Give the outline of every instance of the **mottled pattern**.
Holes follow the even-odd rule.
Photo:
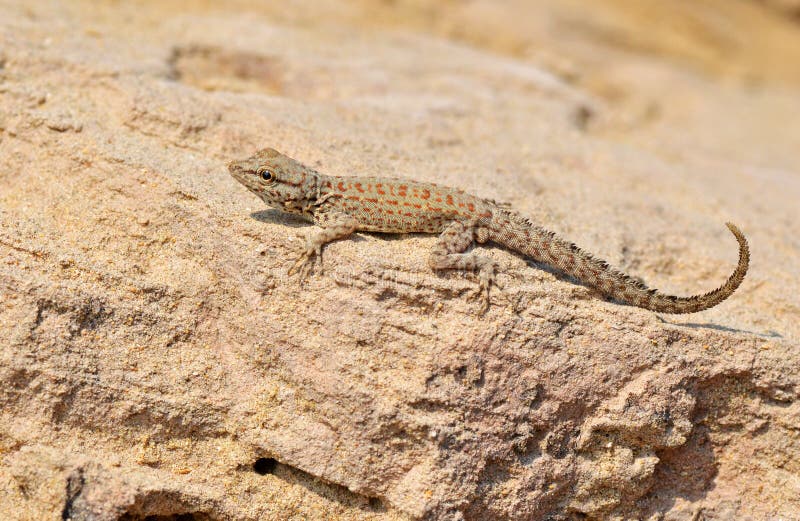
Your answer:
[[[428,257],[432,269],[477,270],[484,307],[488,307],[490,290],[497,265],[489,259],[466,251],[476,241],[480,243],[490,241],[556,268],[621,303],[665,313],[689,313],[709,308],[726,299],[742,282],[749,266],[749,251],[746,239],[734,224],[726,224],[739,243],[739,263],[723,286],[705,294],[683,297],[662,294],[586,253],[575,245],[532,223],[522,216],[487,199],[482,199],[452,188],[400,179],[369,177],[340,177],[323,175],[272,149],[263,149],[250,158],[230,163],[229,168],[232,176],[261,198],[269,205],[304,217],[322,228],[308,236],[304,250],[290,271],[299,271],[305,277],[314,259],[320,257],[324,244],[348,236],[354,231],[401,233],[440,233],[439,239]]]

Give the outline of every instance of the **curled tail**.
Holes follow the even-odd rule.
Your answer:
[[[739,287],[747,272],[749,264],[749,247],[746,239],[740,230],[733,223],[725,223],[739,243],[739,258],[737,266],[726,282],[716,289],[705,294],[682,297],[663,294],[656,290],[648,288],[644,283],[610,267],[606,262],[595,258],[572,243],[559,238],[553,233],[535,225],[518,215],[504,211],[501,220],[508,220],[500,227],[495,222],[486,226],[491,230],[490,239],[531,258],[548,264],[574,277],[583,283],[596,289],[606,296],[622,303],[658,312],[679,314],[696,312],[715,306],[727,298]]]

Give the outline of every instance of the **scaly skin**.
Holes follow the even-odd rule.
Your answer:
[[[712,307],[729,297],[742,281],[749,266],[749,249],[746,239],[735,225],[726,223],[740,245],[738,266],[722,286],[706,294],[683,297],[662,294],[586,253],[575,245],[532,223],[520,215],[489,200],[476,197],[459,190],[442,186],[399,179],[371,177],[340,177],[323,175],[272,149],[262,149],[250,158],[228,164],[231,175],[271,206],[301,216],[322,228],[307,237],[305,248],[289,272],[300,271],[302,277],[306,276],[315,258],[321,257],[322,248],[326,243],[347,237],[355,231],[399,233],[439,233],[439,239],[430,254],[429,263],[432,269],[477,270],[481,285],[477,293],[483,296],[483,309],[488,308],[490,287],[494,282],[495,262],[474,253],[463,253],[475,242],[493,242],[540,262],[546,263],[621,303],[663,313],[692,313]]]

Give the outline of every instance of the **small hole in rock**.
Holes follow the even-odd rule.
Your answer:
[[[253,470],[260,475],[264,475],[273,473],[277,465],[277,461],[272,458],[259,458],[254,462],[253,466]]]

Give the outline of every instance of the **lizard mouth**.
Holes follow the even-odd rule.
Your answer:
[[[240,163],[236,162],[232,162],[228,164],[228,170],[232,177],[242,184],[251,189],[252,184],[253,184],[248,173],[247,169],[243,167]]]
[[[253,176],[248,174],[249,170],[237,162],[232,162],[228,164],[228,169],[231,176],[249,190],[260,195],[258,183]]]

